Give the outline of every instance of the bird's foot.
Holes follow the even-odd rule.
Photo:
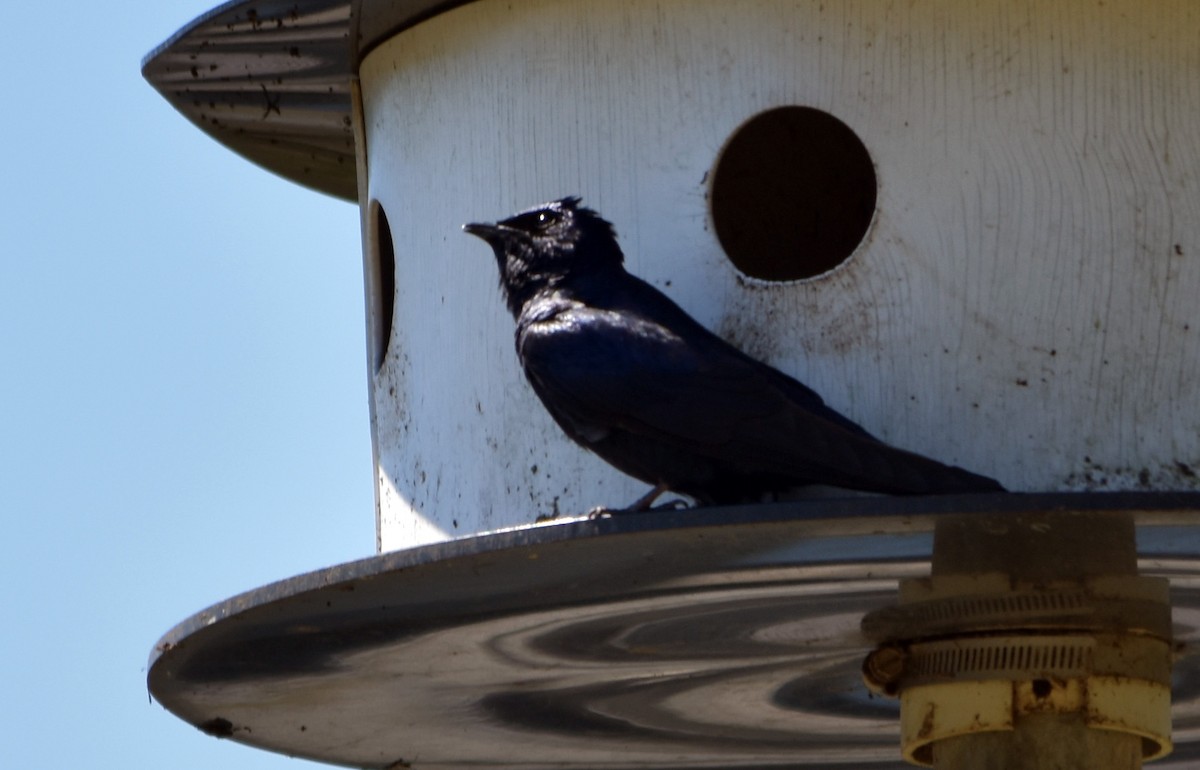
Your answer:
[[[653,502],[667,490],[668,486],[662,482],[656,485],[644,495],[635,501],[624,510],[631,512],[641,512],[651,510]]]
[[[683,510],[690,507],[689,503],[684,499],[678,498],[656,506],[652,505],[655,499],[668,489],[665,485],[659,484],[626,508],[610,508],[603,506],[598,506],[589,510],[586,514],[588,518],[593,520],[610,517],[614,515],[621,514]]]

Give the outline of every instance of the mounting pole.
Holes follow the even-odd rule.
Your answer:
[[[902,751],[908,761],[942,770],[1131,770],[1170,752],[1170,611],[1167,580],[1137,576],[1135,527],[1131,513],[1054,511],[1024,514],[951,517],[936,526],[931,577],[901,581],[900,604],[867,615],[863,631],[880,645],[864,663],[864,676],[872,690],[901,698]]]

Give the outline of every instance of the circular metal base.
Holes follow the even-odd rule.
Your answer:
[[[214,606],[174,628],[155,647],[148,676],[151,692],[168,710],[210,734],[277,752],[353,767],[636,768],[900,767],[898,704],[867,693],[859,669],[871,645],[859,632],[862,615],[895,602],[898,578],[928,575],[933,526],[941,517],[996,512],[1028,515],[1043,511],[1133,511],[1142,573],[1170,577],[1177,653],[1173,688],[1175,753],[1155,767],[1195,767],[1200,750],[1200,493],[1120,493],[827,500],[656,513],[556,522],[377,556],[272,584]]]

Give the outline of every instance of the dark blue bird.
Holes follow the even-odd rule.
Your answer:
[[[623,269],[623,256],[611,224],[572,196],[531,209],[494,224],[470,223],[462,229],[490,243],[496,255],[505,300],[516,321],[516,351],[529,383],[558,424],[572,439],[623,472],[655,487],[631,508],[644,509],[666,489],[690,497],[700,504],[758,502],[785,491],[816,484],[887,494],[942,494],[1004,491],[996,481],[880,442],[859,426],[826,406],[814,391],[776,369],[752,359],[704,328],[662,293]]]

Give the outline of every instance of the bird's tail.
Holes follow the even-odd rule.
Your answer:
[[[901,495],[930,495],[1005,492],[1005,488],[996,480],[967,470],[957,466],[948,465],[915,453],[878,443],[874,452],[866,452],[871,458],[863,458],[870,470],[875,491]]]

